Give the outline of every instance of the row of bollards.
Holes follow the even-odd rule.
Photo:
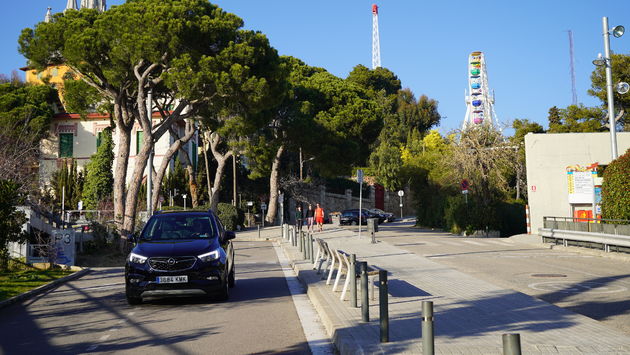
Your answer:
[[[388,276],[386,270],[379,270],[379,317],[380,339],[381,343],[389,342],[389,316],[388,293]],[[435,351],[434,330],[434,322],[433,301],[422,301],[421,333],[422,335],[422,353],[425,355],[434,355]],[[292,245],[299,248],[304,260],[310,260],[314,264],[314,239],[312,234],[301,231],[297,232],[295,228],[291,228],[287,225],[283,225],[282,233],[284,238],[290,241]],[[369,322],[369,289],[368,266],[366,261],[357,262],[356,258],[356,254],[350,254],[350,270],[353,270],[352,276],[357,267],[360,271],[361,303],[361,317],[363,322]],[[502,334],[503,355],[521,355],[520,334]],[[350,284],[351,288],[350,293],[350,302],[352,307],[356,309],[358,302],[358,292],[356,278]],[[349,270],[347,277],[351,274]]]

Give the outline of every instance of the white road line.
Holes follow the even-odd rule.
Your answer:
[[[512,243],[508,243],[503,241],[497,240],[486,240],[486,242],[498,245],[505,246],[509,246],[513,245]]]
[[[451,241],[441,240],[440,242],[443,244],[454,246],[461,246],[461,243],[457,241]]]
[[[104,341],[108,339],[111,335],[112,334],[106,334],[108,335],[104,335],[99,338],[99,341]]]
[[[463,240],[463,242],[468,244],[480,246],[483,246],[484,244],[479,242],[468,240]]]
[[[335,354],[334,349],[317,313],[296,276],[293,270],[289,265],[289,261],[282,250],[281,247],[274,243],[274,248],[281,266],[299,318],[307,341],[312,354],[315,355],[324,355]]]

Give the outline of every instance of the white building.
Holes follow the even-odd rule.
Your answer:
[[[537,233],[539,228],[543,228],[543,217],[547,216],[564,217],[596,217],[598,213],[597,200],[597,185],[601,185],[601,179],[593,171],[596,163],[601,166],[611,163],[611,152],[610,133],[606,132],[596,133],[565,133],[527,134],[525,138],[528,196],[530,211],[531,233]],[[618,155],[623,155],[630,147],[630,132],[617,132]]]

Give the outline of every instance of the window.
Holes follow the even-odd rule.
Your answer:
[[[73,133],[60,133],[59,136],[59,157],[72,157],[73,155]]]
[[[143,137],[143,131],[137,131],[136,134],[136,154],[140,154],[139,153],[142,147]]]

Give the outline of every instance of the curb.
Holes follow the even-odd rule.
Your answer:
[[[92,270],[89,268],[82,268],[82,269],[74,273],[53,281],[49,283],[23,293],[3,301],[0,301],[0,309],[5,308],[13,304],[26,300],[51,289],[56,287],[61,284],[75,279],[83,276]]]

